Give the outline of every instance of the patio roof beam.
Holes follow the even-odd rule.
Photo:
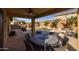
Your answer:
[[[46,9],[47,11],[44,11],[45,9],[44,7],[44,10],[40,8],[31,8],[31,12],[34,14],[35,14],[35,18],[37,18],[45,16],[56,13],[60,12],[71,9],[73,8],[50,8],[48,11],[47,9],[46,7]],[[10,8],[12,9],[6,9],[8,17],[9,16],[17,17],[28,18],[32,18],[33,16],[27,13],[29,13],[27,10],[30,8],[22,9],[18,9],[12,8],[14,9]],[[16,13],[16,11],[17,11],[17,12]],[[35,11],[36,11],[37,12],[35,12]],[[40,12],[41,11],[43,12]],[[28,14],[25,14],[26,13]]]
[[[56,9],[51,9],[51,10],[41,14],[36,16],[35,18],[37,18],[49,15],[54,14],[60,12],[67,10],[70,10],[72,8],[54,8]]]
[[[23,15],[15,14],[14,14],[8,13],[8,16],[16,17],[27,18],[33,18],[30,16]]]

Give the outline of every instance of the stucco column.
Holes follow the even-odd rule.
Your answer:
[[[8,47],[8,27],[9,21],[7,20],[9,20],[7,16],[6,10],[5,9],[1,9],[2,11],[1,19],[0,20],[0,25],[1,23],[0,28],[0,32],[1,30],[0,35],[1,33],[0,38],[0,50],[6,50]]]
[[[8,48],[8,38],[9,40],[8,36],[9,24],[9,18],[8,17],[5,9],[3,9],[4,13],[4,24],[3,29],[4,27],[4,33],[3,31],[4,35],[4,39],[3,44],[3,48]]]
[[[35,18],[32,18],[31,28],[33,28],[31,30],[32,36],[35,36]]]
[[[79,28],[79,7],[77,11],[77,15],[78,21],[77,19],[78,23],[78,30]],[[78,51],[79,49],[79,29],[78,31]]]

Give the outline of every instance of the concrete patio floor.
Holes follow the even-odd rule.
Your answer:
[[[11,36],[8,41],[8,48],[9,48],[14,51],[14,50],[17,51],[25,51],[26,49],[24,42],[25,36],[25,35],[27,32],[28,31],[24,31],[24,32],[20,30],[14,30],[16,31],[16,35],[15,36]]]
[[[16,29],[15,32],[16,30],[16,35],[14,36],[9,37],[8,44],[8,48],[13,51],[25,51],[26,49],[24,41],[25,39],[25,34],[30,32],[28,31],[23,31]],[[69,40],[69,45],[72,46],[76,51],[78,49],[77,44],[77,39],[76,39],[72,37],[67,37],[71,40]],[[71,49],[72,49],[72,48],[71,47]]]

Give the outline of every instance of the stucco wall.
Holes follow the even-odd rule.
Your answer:
[[[9,40],[8,35],[8,30],[9,26],[8,28],[9,24],[9,19],[6,13],[6,10],[4,8],[3,12],[4,10],[4,48],[8,48],[8,38]]]

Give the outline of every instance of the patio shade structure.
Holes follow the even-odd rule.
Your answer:
[[[35,34],[35,18],[37,18],[42,17],[47,15],[56,13],[60,12],[71,9],[72,8],[6,8],[4,9],[5,8],[1,9],[0,8],[1,12],[0,13],[2,13],[3,19],[2,18],[3,22],[3,26],[2,24],[3,28],[2,26],[3,32],[2,36],[3,35],[2,37],[4,37],[0,39],[0,42],[3,42],[1,43],[0,44],[1,45],[0,48],[7,48],[8,46],[7,47],[8,41],[8,32],[9,20],[11,20],[13,16],[14,17],[18,17],[27,18],[31,18],[32,20],[32,36],[36,35]]]

